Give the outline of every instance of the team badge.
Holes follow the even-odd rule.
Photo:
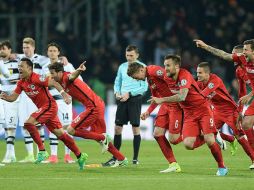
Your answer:
[[[214,87],[214,83],[209,83],[208,86],[209,89],[212,89]]]
[[[42,83],[43,82],[46,80],[46,76],[45,75],[41,75],[39,79]]]
[[[35,90],[35,86],[32,84],[31,83],[30,88],[33,90]]]
[[[182,79],[181,82],[181,86],[185,86],[187,84],[187,80],[186,79]]]
[[[156,72],[157,77],[158,76],[162,76],[163,75],[163,71],[159,70],[157,71]]]

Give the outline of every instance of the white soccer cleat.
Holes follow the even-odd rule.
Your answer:
[[[124,167],[128,165],[128,161],[126,157],[125,159],[120,161],[121,160],[116,160],[114,164],[115,165],[109,166],[112,167]]]
[[[222,150],[226,150],[227,148],[226,142],[222,139],[219,132],[217,132],[216,139],[215,139],[217,143],[220,147]]]
[[[249,169],[254,170],[254,163],[252,163],[249,167]]]
[[[105,133],[103,133],[103,134],[105,138],[104,140],[100,142],[100,143],[102,147],[102,153],[104,153],[108,151],[108,147],[111,140],[110,136]]]
[[[6,156],[8,157],[5,157],[2,161],[2,163],[7,164],[16,162],[16,157]]]

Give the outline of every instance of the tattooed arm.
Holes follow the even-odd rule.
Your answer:
[[[231,62],[233,61],[232,54],[226,52],[222,50],[214,48],[214,47],[208,45],[201,40],[197,40],[197,39],[193,41],[196,43],[196,46],[205,50],[216,56],[221,58],[227,61],[231,61]]]

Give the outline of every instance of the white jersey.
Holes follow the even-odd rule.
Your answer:
[[[36,54],[35,54],[30,58],[29,59],[33,62],[34,66],[33,71],[34,72],[40,75],[47,75],[49,72],[48,66],[50,63],[50,59],[48,57]],[[23,58],[29,58],[24,55],[26,54],[17,54],[17,57],[19,60]]]
[[[15,60],[8,60],[3,62],[4,64],[5,69],[7,69],[9,73],[9,75],[7,79],[4,75],[0,75],[1,85],[2,91],[7,92],[11,92],[15,90],[17,82],[19,79],[18,61],[18,60],[13,59]]]

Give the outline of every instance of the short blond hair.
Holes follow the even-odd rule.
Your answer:
[[[27,37],[23,39],[23,43],[29,44],[34,47],[35,47],[35,40],[33,38]]]

